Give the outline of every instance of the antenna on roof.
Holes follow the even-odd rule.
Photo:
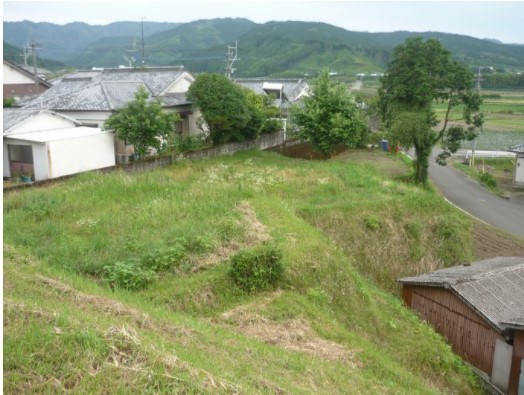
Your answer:
[[[142,48],[142,52],[141,67],[144,68],[145,68],[145,53],[144,34],[144,17],[142,17],[141,20],[141,28]]]
[[[139,51],[136,48],[136,39],[133,39],[132,45],[132,49],[126,50],[125,49],[125,54],[123,55],[124,59],[128,62],[129,66],[129,68],[132,68],[134,65],[136,61],[136,59],[134,55],[133,54]]]
[[[234,62],[240,59],[238,57],[238,41],[235,41],[235,46],[228,46],[228,52],[225,54],[229,57],[226,61],[227,63],[225,69],[225,76],[229,79],[231,79],[231,75],[233,74],[236,69],[234,68],[233,67]]]

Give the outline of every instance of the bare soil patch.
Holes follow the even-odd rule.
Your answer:
[[[524,240],[514,237],[485,224],[478,222],[474,222],[472,230],[473,234],[474,246],[476,256],[478,260],[486,259],[499,256],[520,256],[524,257]]]
[[[257,339],[269,344],[277,345],[285,349],[304,353],[327,360],[341,362],[353,369],[362,366],[357,360],[355,351],[349,350],[337,343],[320,338],[305,319],[295,319],[279,322],[267,319],[257,312],[281,294],[277,292],[270,297],[263,300],[259,300],[254,303],[237,307],[228,312],[224,313],[221,318],[230,325],[234,325],[237,330],[246,335]]]
[[[243,216],[243,222],[245,227],[244,242],[240,243],[236,241],[233,241],[226,245],[222,245],[216,248],[214,252],[199,260],[199,261],[193,270],[198,271],[215,265],[221,262],[226,261],[237,252],[243,248],[250,248],[272,239],[267,230],[266,226],[259,221],[253,208],[247,201],[242,201],[237,205],[237,209]]]

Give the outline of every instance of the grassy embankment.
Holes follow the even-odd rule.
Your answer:
[[[407,172],[403,164],[377,151],[373,160],[391,175],[387,177],[372,164],[354,164],[355,152],[327,162],[296,160],[251,150],[228,158],[184,163],[144,174],[84,174],[46,188],[15,191],[4,195],[4,394],[35,392],[116,393],[230,392],[251,393],[478,393],[473,376],[438,335],[401,305],[396,278],[472,260],[470,221],[442,201],[436,194],[392,179]],[[276,289],[249,293],[238,289],[228,276],[229,260],[237,251],[249,249],[269,241],[281,251],[286,274]],[[139,288],[133,291],[108,286],[123,279]]]

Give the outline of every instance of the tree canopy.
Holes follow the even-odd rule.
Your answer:
[[[141,156],[145,156],[151,148],[159,150],[168,137],[174,130],[175,122],[180,119],[178,114],[164,112],[159,100],[149,100],[149,94],[144,86],[140,86],[135,93],[135,99],[111,115],[105,122],[105,128],[115,130],[118,137],[134,145],[135,153]]]
[[[473,90],[473,73],[465,66],[451,59],[451,53],[441,45],[438,40],[432,39],[425,41],[420,37],[406,39],[405,43],[396,47],[387,73],[381,80],[381,87],[379,88],[380,106],[383,121],[390,134],[393,144],[401,144],[407,147],[414,147],[417,157],[415,161],[415,180],[420,183],[425,183],[427,179],[428,160],[433,147],[440,142],[444,150],[437,159],[438,164],[445,164],[445,159],[460,147],[460,140],[474,137],[474,128],[482,125],[482,117],[479,113],[481,98],[479,94]],[[450,114],[453,107],[463,105],[463,121],[467,127],[466,131],[461,124],[448,128]],[[433,106],[438,102],[447,103],[440,130],[433,129],[438,123]]]
[[[292,120],[297,129],[297,133],[299,137],[312,143],[313,147],[327,158],[339,146],[355,147],[364,140],[366,133],[366,128],[356,104],[345,85],[335,83],[330,80],[328,70],[324,70],[318,78],[313,82],[311,94],[304,99],[303,106],[296,106],[292,108]]]
[[[249,91],[234,83],[224,76],[219,74],[200,74],[192,84],[188,92],[188,99],[199,107],[204,121],[208,128],[209,137],[215,145],[233,142],[239,142],[255,138],[261,133],[275,130],[275,124],[268,121],[269,117],[274,116],[276,109],[271,107],[268,99]]]

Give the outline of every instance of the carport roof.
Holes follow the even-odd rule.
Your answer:
[[[78,138],[109,133],[110,132],[103,131],[99,128],[89,127],[82,126],[82,127],[65,128],[45,131],[11,134],[3,137],[6,138],[30,142],[43,143],[53,141],[69,139]]]

